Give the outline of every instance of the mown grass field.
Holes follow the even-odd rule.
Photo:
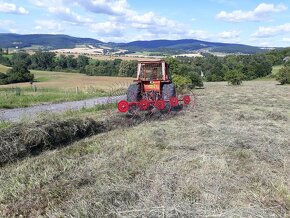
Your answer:
[[[53,150],[47,151],[1,166],[0,175],[0,213],[5,217],[22,216],[38,217],[162,217],[290,217],[290,86],[278,86],[275,81],[250,81],[238,87],[229,86],[225,83],[205,83],[205,89],[195,90],[198,104],[194,110],[164,119],[147,121],[132,127],[126,127],[126,118],[114,128],[105,132]],[[82,119],[87,116],[97,120],[104,120],[123,116],[114,112],[101,111],[97,112],[87,112],[74,115]],[[65,119],[60,116],[51,119]]]
[[[78,100],[102,96],[111,95],[110,91],[121,84],[129,84],[132,82],[133,78],[118,77],[92,76],[76,73],[55,72],[49,71],[40,71],[30,70],[35,76],[36,83],[35,81],[32,86],[30,83],[21,83],[5,85],[0,85],[0,108],[10,108],[25,107],[37,104]],[[0,66],[0,72],[9,69],[1,64]],[[20,95],[16,94],[18,91],[20,87]]]

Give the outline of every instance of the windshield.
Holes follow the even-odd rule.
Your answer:
[[[145,80],[162,80],[163,77],[162,72],[162,64],[160,63],[142,63],[141,66],[140,71],[139,78]]]

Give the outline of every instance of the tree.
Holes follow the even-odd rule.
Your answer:
[[[132,77],[136,75],[137,67],[137,61],[130,60],[130,61],[123,60],[120,65],[119,67],[119,71],[118,76],[123,76]]]
[[[66,59],[67,61],[67,67],[70,69],[75,69],[77,66],[77,59],[75,59],[73,55],[68,55]]]
[[[53,70],[55,67],[55,58],[56,54],[53,52],[45,52],[37,51],[36,53],[31,56],[31,67],[32,69],[47,70]]]
[[[189,72],[188,76],[191,81],[192,86],[194,87],[198,86],[196,87],[203,87],[203,82],[201,77],[198,73],[194,72]]]
[[[280,82],[281,85],[288,84],[290,84],[290,66],[286,66],[282,68],[281,68],[277,74],[276,75],[276,80]]]
[[[84,69],[86,66],[87,65],[89,64],[89,59],[88,57],[83,55],[79,55],[77,59],[77,65],[78,69]]]
[[[227,72],[226,73],[224,78],[229,84],[236,85],[241,85],[242,81],[245,77],[244,74],[237,70],[231,70]]]

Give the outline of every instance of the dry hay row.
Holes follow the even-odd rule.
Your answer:
[[[133,116],[123,115],[111,115],[104,121],[97,121],[91,118],[87,118],[83,119],[79,118],[73,118],[65,120],[52,120],[40,121],[29,124],[16,124],[6,129],[0,130],[0,166],[8,162],[13,162],[19,159],[32,155],[36,155],[45,150],[49,150],[64,146],[86,137],[89,137],[96,134],[107,132],[114,129],[130,127],[138,125],[141,123],[167,119],[177,115],[177,113],[164,114],[158,113],[153,114],[142,114]]]
[[[82,138],[107,131],[108,131],[107,127],[105,126],[103,122],[98,122],[92,119],[87,118],[85,119],[77,119],[72,119],[57,121],[48,121],[41,123],[36,123],[27,125],[21,124],[15,125],[9,128],[0,131],[0,164],[1,164],[17,160],[16,159],[30,155],[37,154],[44,150],[56,148],[65,145]]]

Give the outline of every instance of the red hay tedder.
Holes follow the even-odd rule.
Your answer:
[[[190,104],[191,100],[189,95],[185,95],[178,98],[177,99],[175,87],[173,83],[169,74],[169,69],[168,64],[164,61],[139,61],[138,64],[137,77],[133,84],[130,85],[127,91],[127,100],[122,100],[118,102],[118,108],[119,112],[126,113],[133,113],[140,110],[141,111],[156,110],[165,112],[169,112],[176,108],[181,108]],[[184,104],[180,104],[181,101]]]

